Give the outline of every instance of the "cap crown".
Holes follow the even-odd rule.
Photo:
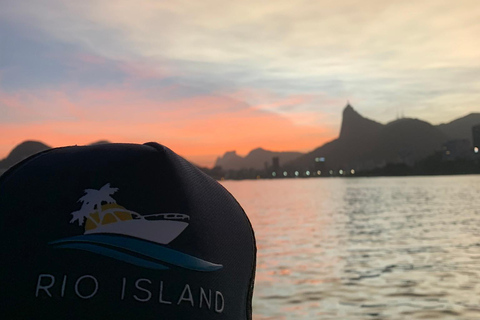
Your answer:
[[[256,251],[253,230],[241,206],[222,186],[166,147],[153,143],[144,145],[114,144],[53,149],[33,156],[7,171],[0,179],[0,238],[1,242],[0,303],[0,319],[250,319]]]

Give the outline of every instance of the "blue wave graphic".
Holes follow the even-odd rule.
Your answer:
[[[69,243],[67,244],[60,244],[55,247],[60,248],[77,249],[92,252],[106,256],[132,264],[143,267],[152,269],[161,270],[165,270],[170,268],[158,263],[140,258],[109,248],[87,243]]]
[[[135,265],[147,268],[159,270],[169,269],[164,263],[192,270],[208,272],[222,269],[222,265],[209,262],[155,243],[136,238],[118,235],[98,234],[88,234],[90,235],[75,236],[51,242],[50,244],[58,248],[67,248],[83,250],[106,256]]]

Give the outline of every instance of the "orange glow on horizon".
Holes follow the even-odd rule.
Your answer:
[[[85,145],[101,140],[106,140],[117,143],[142,143],[153,141],[163,144],[182,156],[200,166],[212,167],[217,157],[222,155],[227,151],[236,150],[239,155],[244,155],[253,149],[259,147],[274,151],[309,151],[331,139],[320,139],[325,133],[321,129],[313,128],[297,127],[290,125],[277,126],[278,119],[260,119],[271,121],[267,122],[262,121],[263,130],[267,133],[263,136],[258,135],[258,119],[252,124],[248,123],[248,118],[236,123],[232,127],[232,122],[227,119],[222,119],[226,121],[217,125],[212,130],[207,130],[210,121],[196,123],[192,122],[192,127],[185,130],[170,127],[168,136],[164,135],[165,130],[158,130],[155,125],[116,123],[86,122],[78,123],[61,122],[26,125],[3,125],[0,129],[0,153],[5,157],[17,145],[26,140],[37,140],[53,147],[73,145]],[[242,122],[246,125],[244,131],[233,132],[232,128]],[[294,135],[305,137],[297,140]],[[138,135],[139,130],[144,131]],[[124,130],[116,129],[118,127]]]
[[[212,167],[217,157],[228,151],[236,150],[239,155],[244,155],[253,149],[260,147],[274,151],[309,151],[334,138],[338,134],[320,126],[296,125],[289,119],[272,112],[262,110],[255,106],[249,106],[240,101],[220,96],[199,96],[160,102],[145,98],[141,92],[125,88],[107,91],[103,90],[84,90],[76,95],[81,98],[74,100],[61,91],[30,92],[19,95],[0,94],[0,102],[9,106],[12,114],[21,118],[42,116],[52,118],[47,120],[3,124],[0,128],[0,158],[4,157],[17,145],[26,140],[37,140],[54,147],[69,145],[83,145],[102,140],[114,142],[139,143],[154,141],[161,143],[198,165]],[[38,106],[49,106],[50,115],[44,115]],[[36,105],[35,110],[30,109],[28,105]]]

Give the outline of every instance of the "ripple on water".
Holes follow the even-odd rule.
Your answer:
[[[480,176],[456,176],[452,177],[407,177],[403,178],[303,179],[248,181],[225,181],[224,185],[240,202],[249,216],[255,229],[258,247],[258,261],[254,300],[254,320],[341,319],[357,320],[364,319],[480,319],[480,195]]]

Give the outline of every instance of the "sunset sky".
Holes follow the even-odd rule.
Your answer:
[[[15,146],[26,139],[39,140],[52,146],[86,144],[100,140],[141,143],[151,141],[162,143],[199,165],[212,166],[216,157],[231,149],[242,155],[257,147],[278,151],[309,151],[338,136],[342,112],[347,100],[364,116],[385,123],[394,120],[398,113],[438,124],[480,110],[480,4],[479,0],[388,1],[380,0],[344,1],[261,1],[257,0],[233,1],[88,0],[74,1],[0,0],[0,160]]]

